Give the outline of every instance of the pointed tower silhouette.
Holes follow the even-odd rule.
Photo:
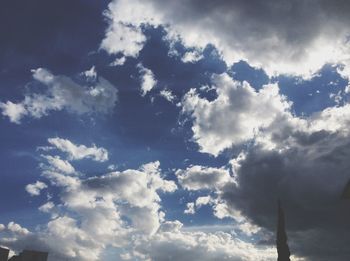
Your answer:
[[[278,256],[278,261],[290,261],[290,251],[287,242],[287,237],[285,229],[285,223],[284,212],[281,206],[280,201],[278,201],[278,216],[277,233],[277,237],[276,241]]]

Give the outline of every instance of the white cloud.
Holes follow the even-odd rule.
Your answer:
[[[210,196],[201,196],[203,197],[198,197],[195,202],[196,207],[201,207],[201,206],[210,204],[212,201],[212,200]]]
[[[246,260],[276,260],[276,249],[269,247],[258,247],[253,244],[245,242],[241,240],[233,238],[230,234],[222,232],[211,233],[207,233],[199,231],[189,232],[181,230],[177,227],[170,231],[156,234],[152,239],[145,242],[140,242],[136,247],[136,254],[141,257],[142,260],[150,260],[154,261],[169,260],[175,261],[186,260],[201,260],[205,261],[220,260],[229,260],[233,261]]]
[[[9,118],[11,122],[19,124],[22,117],[28,113],[26,110],[24,105],[20,103],[17,104],[15,103],[10,102],[12,101],[8,101],[5,103],[0,102],[0,108],[2,111],[2,115],[9,117]]]
[[[18,224],[12,221],[8,223],[7,228],[9,231],[19,235],[25,235],[29,234],[29,231],[25,228],[24,228]]]
[[[194,50],[196,51],[190,51],[185,53],[181,59],[184,63],[194,63],[202,59],[203,58],[204,58],[203,54],[198,50]]]
[[[62,159],[56,155],[42,155],[44,162],[40,164],[42,172],[42,177],[46,178],[52,186],[57,187],[52,191],[57,193],[58,202],[47,201],[37,209],[42,212],[50,215],[50,220],[47,224],[43,224],[34,232],[23,233],[18,235],[20,229],[13,226],[12,233],[7,232],[7,239],[0,240],[0,244],[7,246],[17,251],[24,246],[36,249],[42,249],[50,252],[50,260],[100,260],[101,254],[106,247],[121,247],[132,251],[133,241],[139,238],[143,239],[156,234],[164,220],[164,213],[161,209],[161,193],[170,193],[175,191],[177,187],[174,181],[164,179],[160,169],[160,163],[157,161],[142,165],[139,169],[129,169],[122,171],[112,171],[101,175],[89,177],[83,175],[71,175],[78,173],[67,159]],[[49,139],[50,144],[67,153],[68,159],[75,160],[93,156],[99,161],[105,158],[98,154],[86,153],[82,156],[81,150],[85,151],[91,149],[83,145],[78,146],[64,139]],[[47,188],[46,183],[38,182],[26,186],[27,191],[33,195],[39,195],[41,189]],[[52,154],[56,150],[49,150],[45,152]],[[94,147],[96,153],[100,148]],[[15,236],[13,230],[17,231]]]
[[[49,114],[50,111],[57,111],[65,109],[70,112],[79,114],[94,113],[106,113],[110,111],[114,108],[117,98],[117,89],[106,80],[101,77],[97,80],[93,82],[92,86],[83,86],[78,84],[66,76],[56,76],[44,68],[38,68],[40,69],[32,70],[34,79],[39,82],[45,85],[47,89],[45,93],[35,93],[26,95],[23,101],[16,103],[9,101],[5,103],[1,102],[0,107],[4,116],[8,116],[11,122],[20,123],[24,116],[30,116],[34,118],[40,118]],[[94,70],[88,73],[92,78],[94,74]]]
[[[195,214],[195,204],[194,202],[190,202],[186,204],[186,208],[187,207],[184,212],[186,214]]]
[[[226,259],[231,260],[256,260],[257,255],[264,256],[268,260],[275,257],[275,251],[270,248],[256,247],[252,244],[233,238],[230,234],[222,232],[213,233],[196,231],[187,231],[179,221],[167,221],[161,206],[161,192],[174,192],[177,188],[174,181],[164,179],[161,174],[160,165],[158,161],[142,165],[139,169],[129,169],[122,171],[113,171],[97,176],[90,177],[78,176],[70,176],[72,169],[68,160],[60,158],[56,155],[43,155],[44,162],[42,166],[43,177],[47,178],[51,185],[56,186],[58,202],[47,201],[39,207],[40,211],[51,215],[49,222],[38,227],[35,232],[31,232],[13,223],[8,230],[5,226],[0,232],[3,235],[0,244],[17,251],[24,248],[24,246],[50,252],[50,261],[67,260],[99,260],[103,251],[107,247],[114,247],[123,249],[122,254],[123,258],[160,261],[169,256],[173,260],[191,260],[195,257],[199,256],[206,260]],[[201,168],[201,170],[220,176],[212,187],[220,187],[223,180],[230,178],[229,174],[219,169]],[[252,232],[254,228],[242,224],[240,229]],[[195,202],[199,204],[205,204],[210,200],[203,197]],[[69,177],[76,182],[57,182],[60,178],[63,179]],[[190,213],[194,213],[195,203],[187,204]],[[51,154],[54,150],[45,151]],[[188,168],[189,172],[194,169]]]
[[[247,2],[242,0],[221,2],[215,5],[210,1],[178,1],[174,2],[157,0],[147,1],[137,1],[115,0],[110,4],[106,13],[111,22],[101,46],[110,53],[121,52],[128,56],[137,56],[146,39],[141,30],[143,24],[156,26],[163,25],[168,32],[167,40],[173,41],[180,38],[187,47],[201,50],[209,43],[217,47],[228,64],[243,60],[254,66],[261,67],[271,75],[281,73],[298,75],[309,77],[327,63],[344,64],[349,64],[348,50],[349,46],[347,39],[349,32],[348,25],[349,21],[346,15],[346,11],[340,13],[336,10],[349,10],[349,5],[341,1],[330,2],[322,0],[308,3],[285,0],[279,3],[253,1]],[[190,52],[183,57],[185,61],[191,61],[196,56]],[[242,21],[249,21],[242,25]],[[258,12],[251,10],[263,10]],[[334,31],[335,26],[338,30]]]
[[[61,151],[67,153],[68,156],[70,160],[78,160],[86,158],[89,158],[95,161],[98,161],[103,162],[108,160],[108,151],[104,148],[99,148],[94,145],[91,147],[87,147],[84,145],[76,145],[67,139],[57,138],[49,138],[48,141],[50,144],[54,146]],[[65,163],[59,162],[63,165]],[[56,161],[58,161],[57,159],[56,157]]]
[[[91,177],[72,175],[68,159],[62,159],[55,155],[43,155],[42,175],[55,187],[57,202],[47,201],[39,207],[40,211],[51,215],[48,224],[41,224],[35,231],[31,232],[14,223],[8,227],[0,226],[1,239],[0,244],[17,251],[27,247],[50,252],[50,261],[69,260],[100,260],[102,252],[109,247],[122,249],[122,257],[132,259],[161,261],[167,258],[173,260],[193,260],[197,258],[205,260],[261,260],[274,260],[276,255],[274,247],[260,247],[233,237],[228,233],[220,231],[214,233],[185,228],[181,222],[166,220],[161,204],[161,193],[168,192],[174,192],[177,188],[175,182],[164,178],[160,169],[160,163],[157,161],[146,164],[137,169],[128,169],[121,171],[114,171]],[[218,192],[223,190],[222,185],[232,182],[228,170],[193,166],[183,171],[180,184],[184,184],[190,189],[208,188]],[[195,212],[195,207],[209,204],[213,206],[219,205],[219,200],[207,196],[201,197],[187,205],[189,214]],[[244,219],[238,225],[231,227],[250,236],[258,232],[259,228]],[[56,150],[47,150],[46,153],[52,153]]]
[[[350,105],[346,103],[342,106],[330,107],[306,117],[298,117],[293,115],[291,105],[287,98],[279,93],[279,88],[277,84],[271,84],[265,85],[258,91],[254,89],[246,82],[241,83],[232,79],[226,74],[214,75],[212,79],[213,85],[217,93],[217,98],[211,101],[201,97],[199,95],[195,89],[191,89],[184,97],[181,103],[183,113],[192,119],[193,140],[199,145],[201,152],[209,153],[216,156],[223,152],[225,149],[236,148],[248,142],[253,141],[267,149],[283,150],[294,144],[293,137],[287,136],[291,133],[310,133],[320,131],[324,131],[346,135],[350,134]]]
[[[111,54],[116,54],[121,53],[126,56],[137,57],[145,42],[147,38],[143,34],[140,28],[134,26],[129,24],[125,24],[124,22],[120,21],[113,21],[108,30],[104,39],[101,44],[101,48],[105,50]]]
[[[60,171],[67,174],[71,174],[75,173],[75,169],[74,168],[68,161],[64,160],[63,160],[58,156],[43,155],[43,156],[48,162],[51,170],[55,170]]]
[[[225,149],[229,148],[234,145],[238,145],[254,138],[260,130],[269,126],[278,118],[288,114],[290,108],[290,104],[285,97],[279,94],[279,87],[275,84],[266,85],[257,92],[246,82],[241,83],[233,80],[226,74],[213,76],[213,83],[219,96],[215,100],[211,101],[200,97],[193,88],[184,96],[182,103],[183,109],[183,113],[189,114],[193,119],[193,137],[200,147],[200,151],[217,155]]]
[[[144,96],[150,91],[154,88],[157,83],[157,81],[153,73],[150,69],[146,68],[141,64],[138,64],[137,67],[139,69],[141,85],[141,92],[142,96]]]
[[[195,165],[188,168],[184,170],[177,170],[175,173],[182,187],[189,190],[211,189],[218,188],[224,185],[231,180],[231,178],[228,170],[222,168],[218,168],[206,167]]]
[[[120,53],[124,56],[137,57],[139,53],[142,49],[146,41],[146,37],[143,33],[141,27],[142,24],[153,23],[157,23],[157,16],[154,15],[154,9],[148,4],[144,5],[142,1],[137,0],[132,3],[127,0],[112,1],[108,6],[108,10],[105,12],[105,16],[110,20],[110,23],[100,47],[105,50],[110,54],[116,54]]]
[[[52,210],[55,206],[53,202],[49,201],[50,202],[47,202],[39,207],[38,209],[43,212],[49,213],[53,211]]]
[[[92,66],[90,69],[82,73],[86,78],[88,81],[93,82],[97,79],[97,73],[95,67],[96,66]]]
[[[207,185],[216,182],[198,182],[199,178],[187,182],[181,175],[178,182],[188,190],[210,189],[210,196],[195,200],[195,209],[205,204],[212,207],[214,215],[219,218],[230,217],[237,222],[235,230],[250,236],[267,229],[273,234],[275,227],[274,218],[276,214],[276,203],[278,198],[282,199],[288,211],[288,221],[291,227],[290,236],[292,245],[296,254],[312,259],[323,260],[344,260],[344,254],[325,244],[321,240],[317,243],[321,248],[309,243],[311,238],[315,239],[327,237],[336,244],[337,248],[345,250],[348,236],[340,233],[349,224],[335,220],[340,216],[348,215],[348,209],[344,208],[339,200],[340,195],[349,179],[347,172],[348,167],[350,124],[350,106],[346,102],[343,106],[330,107],[306,117],[293,116],[289,103],[277,92],[265,92],[264,88],[259,91],[252,90],[249,86],[235,85],[233,80],[228,79],[227,84],[217,85],[218,81],[214,81],[219,96],[214,100],[209,101],[193,92],[184,110],[192,112],[194,138],[204,151],[217,156],[223,149],[233,146],[239,151],[240,142],[250,143],[230,162],[234,178],[216,187]],[[324,219],[316,221],[315,217],[322,212]],[[208,138],[213,137],[217,142],[208,143]],[[298,233],[301,228],[308,232],[304,234]],[[221,138],[226,143],[219,143]]]
[[[39,196],[41,191],[42,190],[48,187],[47,186],[45,183],[38,181],[34,182],[36,183],[26,185],[26,187],[25,188],[28,193],[32,196]]]
[[[159,232],[151,237],[141,237],[128,243],[133,245],[129,252],[123,253],[122,256],[128,260],[145,260],[160,261],[169,259],[175,261],[200,259],[205,261],[218,260],[228,260],[232,261],[247,260],[275,260],[276,252],[274,248],[261,246],[260,247],[248,242],[233,238],[229,233],[219,232],[214,233],[182,229],[183,225],[178,220],[164,222]],[[70,260],[99,260],[103,244],[93,240],[90,234],[85,230],[80,228],[75,219],[65,216],[54,219],[49,222],[45,231],[36,234],[27,230],[14,223],[11,225],[19,227],[11,230],[5,226],[5,230],[0,232],[2,236],[0,243],[17,251],[26,247],[37,247],[41,244],[40,250],[50,251],[49,261]],[[26,233],[19,233],[19,228]]]
[[[176,97],[171,91],[172,90],[166,89],[164,89],[160,91],[160,95],[166,99],[167,101],[171,102],[171,103],[175,101]]]
[[[116,58],[110,65],[111,66],[119,66],[123,65],[126,61],[126,60],[125,56],[124,56],[120,58]]]
[[[249,222],[242,222],[244,223],[239,223],[237,226],[239,230],[243,232],[245,235],[250,236],[251,236],[259,232],[261,228]]]

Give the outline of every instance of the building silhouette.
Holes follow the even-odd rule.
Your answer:
[[[278,202],[278,216],[277,233],[277,237],[276,241],[278,256],[278,261],[290,261],[290,252],[289,247],[287,243],[287,235],[285,229],[285,221],[284,212],[279,201]]]
[[[48,255],[48,254],[49,253],[45,252],[30,250],[24,250],[18,255],[13,256],[8,260],[9,250],[10,249],[2,248],[0,246],[0,261],[43,261],[47,261]]]
[[[6,261],[8,260],[9,250],[9,249],[4,248],[0,247],[0,261]]]

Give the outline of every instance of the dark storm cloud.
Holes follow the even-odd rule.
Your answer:
[[[266,150],[256,147],[248,151],[245,159],[240,162],[240,167],[238,171],[238,188],[231,184],[223,188],[221,197],[230,208],[239,210],[257,224],[274,232],[276,225],[277,202],[280,198],[286,213],[287,227],[292,253],[315,260],[345,260],[349,255],[348,243],[350,239],[350,202],[341,199],[342,192],[350,177],[349,170],[350,144],[348,139],[337,135],[330,135],[323,131],[310,134],[302,133],[293,134],[300,145],[281,152]]]

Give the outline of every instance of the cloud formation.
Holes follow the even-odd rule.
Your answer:
[[[200,166],[196,165],[197,166],[191,166],[184,170],[177,170],[175,173],[181,186],[188,190],[207,189],[213,189],[218,188],[229,182],[231,178],[229,172],[225,169],[220,169]]]
[[[284,96],[279,94],[279,89],[277,84],[272,84],[266,85],[258,91],[254,90],[247,82],[241,82],[235,81],[226,74],[214,75],[212,81],[218,96],[215,100],[209,102],[206,98],[201,98],[195,89],[191,89],[184,97],[182,103],[182,111],[193,119],[193,139],[197,142],[200,147],[200,151],[217,155],[225,149],[229,148],[234,145],[239,145],[254,138],[260,130],[269,126],[278,119],[288,115],[291,104]]]
[[[154,88],[157,83],[157,81],[153,73],[150,69],[146,68],[141,64],[138,64],[137,67],[139,69],[141,86],[141,95],[144,96],[150,91]]]
[[[68,139],[49,139],[49,143],[55,146],[68,154],[67,159],[61,159],[56,155],[50,155],[54,150],[47,150],[46,154],[41,157],[45,160],[40,164],[42,175],[49,182],[50,187],[40,181],[27,185],[26,190],[32,195],[38,195],[43,188],[51,189],[51,187],[55,187],[59,201],[55,202],[49,200],[39,207],[40,211],[51,215],[51,220],[38,231],[26,233],[20,236],[14,233],[10,234],[11,242],[2,239],[1,243],[18,251],[24,243],[28,246],[38,249],[43,249],[50,252],[51,260],[98,260],[101,253],[106,246],[118,247],[122,246],[128,248],[134,237],[152,236],[158,231],[164,219],[164,214],[161,210],[161,200],[160,193],[170,193],[175,191],[177,187],[174,181],[167,180],[162,177],[158,162],[153,162],[143,165],[138,169],[129,169],[122,171],[114,171],[98,176],[87,177],[82,173],[78,175],[68,160],[77,160],[85,157],[102,162],[100,154],[84,153],[90,149],[83,145],[76,146]],[[94,147],[94,152],[100,152],[104,149]],[[101,155],[106,155],[106,151]]]
[[[38,181],[34,182],[36,183],[26,185],[25,189],[26,189],[27,192],[32,196],[36,196],[40,195],[41,190],[45,189],[46,187],[47,189],[47,185],[45,183]]]
[[[56,137],[57,138],[49,138],[48,143],[64,153],[67,153],[69,160],[80,160],[85,158],[89,158],[93,160],[103,162],[108,160],[108,151],[104,148],[99,148],[94,145],[92,147],[88,147],[84,145],[77,145],[73,143],[69,140]],[[56,163],[55,165],[63,165],[67,169],[72,170],[71,166],[70,166],[69,162],[65,161],[60,161],[56,158],[52,158],[51,156],[46,156],[54,160],[51,160],[51,164]]]
[[[270,0],[262,2],[257,0],[251,1],[238,0],[232,1],[221,0],[216,2],[195,0],[187,1],[133,1],[115,0],[109,5],[107,16],[111,21],[104,40],[101,45],[111,53],[121,52],[130,56],[136,56],[142,48],[146,38],[142,33],[142,25],[165,26],[171,40],[180,38],[186,46],[201,49],[210,43],[216,46],[222,53],[225,60],[230,64],[242,60],[248,61],[250,65],[261,67],[271,75],[283,73],[309,77],[327,63],[341,64],[348,65],[349,59],[347,55],[349,48],[348,40],[349,31],[348,27],[349,21],[348,13],[350,6],[346,1],[338,0],[330,2],[325,0],[308,1],[292,0],[274,1]],[[121,44],[125,41],[121,31],[126,37],[128,44]],[[190,61],[194,59],[186,56],[184,61]]]
[[[174,181],[165,179],[160,169],[160,163],[157,161],[146,164],[137,169],[128,169],[121,171],[111,171],[101,175],[88,177],[83,173],[77,173],[69,162],[69,157],[62,159],[51,149],[47,149],[42,156],[43,160],[40,165],[42,177],[47,180],[49,185],[42,186],[40,182],[28,185],[31,189],[26,189],[31,194],[40,195],[36,189],[46,188],[51,196],[37,209],[49,217],[47,224],[42,224],[34,231],[30,231],[13,222],[6,225],[0,224],[1,245],[7,246],[14,251],[18,251],[24,248],[31,248],[50,252],[49,261],[68,260],[100,260],[101,255],[106,247],[120,248],[120,259],[125,260],[146,260],[161,261],[170,258],[174,260],[190,260],[199,257],[204,260],[214,260],[218,259],[233,260],[254,260],[258,257],[264,257],[265,261],[274,258],[276,252],[272,247],[258,246],[234,237],[230,233],[222,232],[201,231],[200,227],[194,230],[184,228],[182,223],[176,220],[168,221],[161,203],[162,193],[171,193],[178,189]],[[218,180],[219,188],[229,176],[223,169],[201,168],[209,173],[205,175],[219,176]],[[185,170],[196,178],[196,166]],[[53,200],[51,193],[55,193],[57,200]],[[194,203],[191,211],[194,211]]]
[[[105,79],[101,77],[97,80],[96,79],[87,86],[80,85],[69,78],[65,76],[55,76],[45,68],[40,68],[32,70],[34,80],[44,85],[47,90],[43,93],[33,93],[26,95],[23,101],[16,103],[9,101],[0,103],[0,107],[3,115],[8,117],[11,122],[19,124],[26,115],[35,118],[40,118],[49,114],[50,111],[59,111],[64,109],[70,112],[78,114],[105,113],[109,112],[114,108],[117,98],[117,89]],[[94,69],[88,73],[90,81],[94,77]]]
[[[201,151],[217,156],[225,150],[237,149],[230,163],[230,169],[217,169],[217,171],[232,171],[234,177],[215,187],[216,182],[200,182],[207,174],[207,167],[197,167],[200,174],[188,176],[194,178],[196,182],[191,179],[190,186],[183,177],[179,176],[180,184],[185,188],[193,191],[210,189],[208,197],[195,199],[195,208],[205,205],[212,206],[214,214],[219,218],[230,217],[237,221],[242,230],[252,231],[251,224],[261,229],[260,234],[268,244],[274,244],[273,234],[275,229],[277,199],[281,199],[285,208],[291,251],[299,256],[319,260],[344,260],[349,253],[345,242],[349,242],[350,234],[342,232],[350,226],[348,220],[350,213],[347,203],[341,200],[341,194],[350,177],[348,173],[349,141],[349,104],[328,108],[305,117],[296,117],[291,111],[290,103],[278,92],[278,85],[268,85],[259,90],[254,90],[246,83],[235,82],[226,75],[213,77],[213,82],[218,95],[215,99],[210,101],[199,96],[193,89],[183,98],[183,110],[189,114],[193,121],[193,140],[198,143]],[[241,148],[240,144],[250,144]],[[333,242],[331,246],[326,242]],[[313,244],[315,239],[318,244]],[[241,151],[237,156],[237,150]]]

